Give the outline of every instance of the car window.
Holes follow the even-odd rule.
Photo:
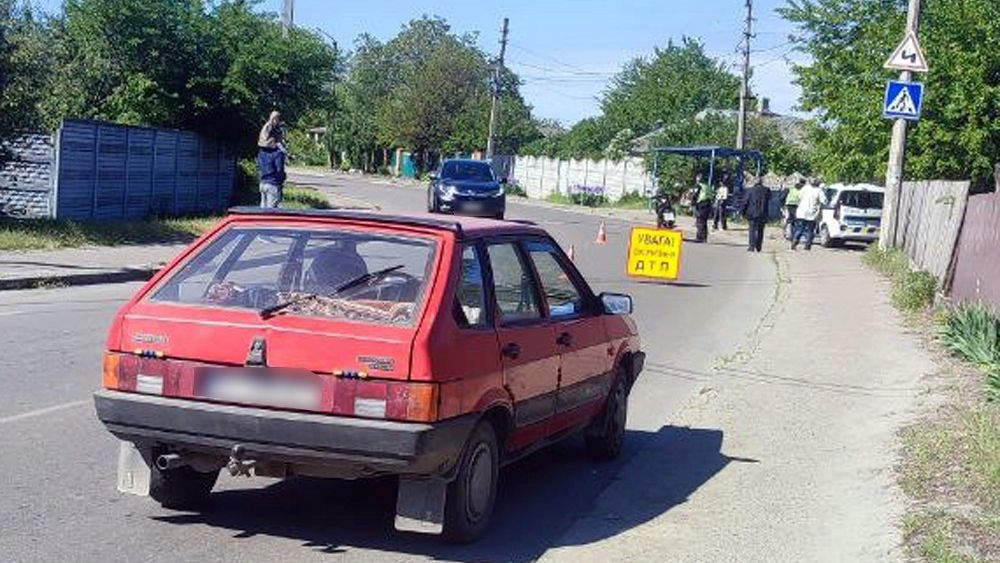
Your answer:
[[[435,246],[431,240],[415,237],[337,229],[309,230],[282,228],[241,228],[231,229],[211,242],[165,281],[152,297],[154,301],[233,308],[264,310],[284,303],[283,313],[340,318],[353,321],[392,324],[413,324],[423,295]]]
[[[542,292],[547,301],[550,317],[557,318],[573,316],[584,312],[584,302],[580,291],[573,282],[569,272],[562,266],[557,256],[557,251],[551,242],[532,241],[526,244],[526,248],[535,266],[542,288]]]
[[[845,191],[841,193],[839,203],[843,206],[862,209],[882,209],[884,200],[884,194],[879,192],[857,191]]]
[[[481,327],[487,325],[485,287],[483,273],[476,246],[465,246],[462,252],[460,277],[455,299],[455,315],[459,325],[466,328],[475,327]]]
[[[501,314],[503,322],[515,322],[536,319],[542,317],[537,298],[537,292],[533,277],[521,259],[514,244],[510,243],[489,245],[488,254],[493,274],[494,290],[498,308]]]
[[[484,162],[446,161],[442,166],[441,178],[464,181],[469,181],[490,182],[495,181],[494,175],[491,167],[488,163]]]

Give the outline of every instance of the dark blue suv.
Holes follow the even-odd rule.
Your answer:
[[[485,161],[462,159],[443,160],[436,173],[431,175],[431,181],[428,191],[428,211],[432,213],[450,213],[504,219],[506,200],[502,182],[498,180],[490,164]]]

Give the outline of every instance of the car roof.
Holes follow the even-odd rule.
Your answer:
[[[547,235],[546,231],[529,221],[501,221],[490,219],[455,215],[447,216],[423,213],[399,215],[377,212],[333,209],[327,210],[310,209],[306,210],[294,209],[268,209],[251,206],[229,208],[230,215],[237,216],[255,217],[322,218],[334,220],[347,220],[369,222],[373,224],[392,226],[415,226],[451,232],[459,239],[470,239],[490,235]]]
[[[831,189],[842,191],[861,191],[884,192],[885,190],[883,187],[871,184],[864,183],[852,184],[844,184],[838,183],[830,186]]]
[[[476,159],[466,158],[449,158],[442,160],[442,164],[450,162],[467,163],[481,164],[490,165],[490,161]]]

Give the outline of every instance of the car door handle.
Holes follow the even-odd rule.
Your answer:
[[[511,342],[507,344],[502,348],[501,353],[505,356],[512,359],[517,359],[521,352],[521,347],[516,343]]]
[[[567,332],[564,332],[557,337],[556,342],[559,345],[567,347],[572,344],[573,338],[571,334]]]

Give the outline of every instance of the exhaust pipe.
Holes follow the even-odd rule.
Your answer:
[[[162,471],[174,469],[188,465],[188,462],[181,455],[174,453],[164,454],[157,457],[155,463],[157,468]]]

